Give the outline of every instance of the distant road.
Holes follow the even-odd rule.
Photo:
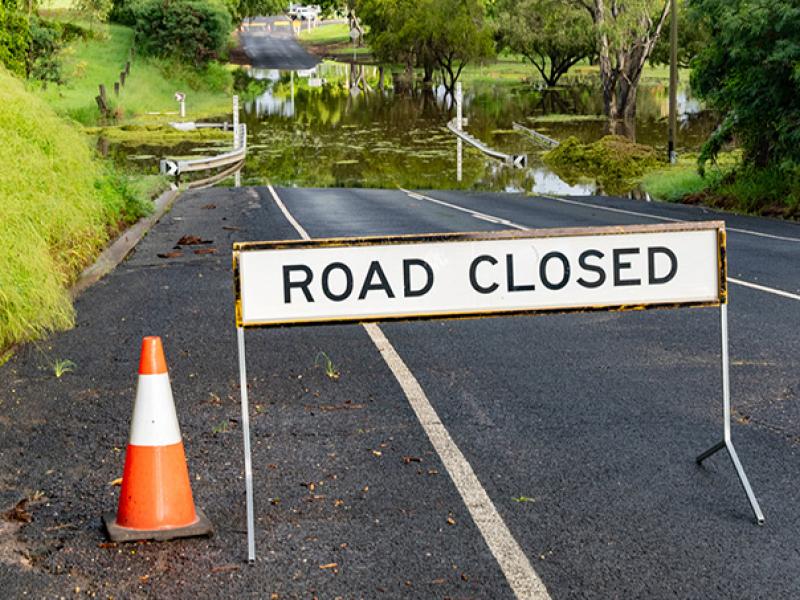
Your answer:
[[[253,67],[260,68],[288,70],[308,69],[313,67],[319,62],[319,58],[310,54],[295,40],[291,27],[291,22],[288,18],[276,17],[260,17],[248,22],[240,35],[243,49]]]

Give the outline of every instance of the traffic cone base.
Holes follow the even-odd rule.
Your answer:
[[[198,506],[195,510],[197,521],[191,524],[182,527],[167,529],[145,530],[122,527],[116,523],[116,513],[110,512],[103,515],[103,520],[109,539],[114,542],[128,542],[145,540],[166,541],[186,537],[207,536],[213,534],[213,525]]]
[[[211,534],[213,530],[210,522],[194,504],[187,465],[160,337],[148,337],[143,340],[136,396],[117,512],[104,515],[103,520],[111,541],[162,540]]]

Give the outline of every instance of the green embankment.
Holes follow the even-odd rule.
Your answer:
[[[95,101],[100,83],[105,85],[108,98],[118,117],[127,121],[163,121],[177,118],[178,104],[173,96],[177,90],[186,93],[187,118],[196,119],[230,113],[233,78],[229,67],[214,63],[200,70],[172,62],[147,58],[135,55],[132,61],[130,74],[118,98],[113,95],[114,84],[130,57],[129,52],[133,44],[133,30],[125,26],[111,24],[100,26],[101,34],[87,41],[77,40],[63,51],[65,84],[60,86],[50,85],[36,92],[58,113],[86,125],[94,125],[101,117]],[[148,115],[147,113],[169,113],[173,115]]]
[[[0,351],[13,343],[34,339],[50,331],[66,328],[72,325],[73,311],[68,288],[82,268],[88,264],[117,228],[144,215],[150,205],[125,178],[110,171],[94,159],[87,137],[60,118],[42,99],[26,90],[24,84],[0,67],[0,161],[4,173],[0,180],[0,333]]]

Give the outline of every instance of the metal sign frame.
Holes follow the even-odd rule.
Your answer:
[[[726,237],[725,224],[721,221],[708,221],[648,225],[491,231],[467,233],[455,233],[304,240],[285,240],[265,242],[236,242],[233,247],[233,265],[242,419],[246,491],[248,558],[251,563],[255,560],[254,516],[253,485],[246,364],[245,329],[394,321],[457,319],[540,314],[557,314],[573,312],[623,311],[665,308],[698,307],[720,307],[722,388],[723,394],[723,439],[696,458],[697,465],[720,450],[726,449],[750,504],[756,523],[763,525],[764,517],[731,439],[730,371],[727,302],[728,298]],[[450,314],[435,313],[372,316],[368,315],[338,318],[305,319],[288,322],[270,322],[244,323],[242,316],[240,254],[249,251],[277,249],[304,249],[409,244],[428,242],[540,239],[559,237],[580,237],[643,233],[686,232],[717,230],[718,293],[716,301],[650,303],[532,309],[458,311]]]

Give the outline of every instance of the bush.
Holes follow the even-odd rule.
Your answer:
[[[143,53],[192,63],[201,66],[218,59],[226,52],[230,34],[233,29],[232,21],[229,12],[220,5],[201,0],[147,0],[136,12],[136,39]]]
[[[4,65],[13,73],[22,77],[26,76],[27,55],[30,42],[30,30],[28,20],[24,15],[13,8],[7,6],[0,1],[0,64]]]
[[[109,20],[116,23],[133,27],[136,25],[136,17],[137,13],[145,3],[146,0],[114,0],[111,11],[109,15]]]

